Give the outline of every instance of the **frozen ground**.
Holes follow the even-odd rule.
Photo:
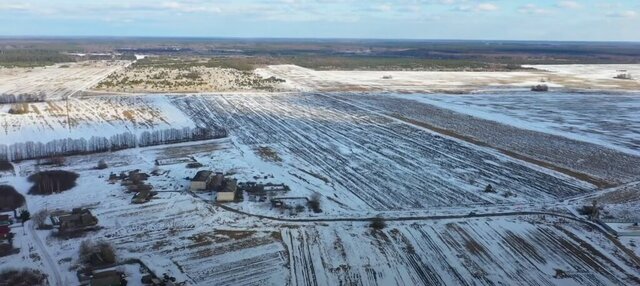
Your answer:
[[[468,110],[460,106],[458,112],[419,101],[410,95],[400,97],[382,93],[337,93],[332,96],[355,105],[373,110],[415,125],[421,126],[482,146],[489,146],[507,155],[547,168],[553,169],[573,177],[593,183],[600,187],[608,187],[634,181],[640,180],[640,156],[590,143],[548,133],[514,127],[512,122],[502,118],[506,125],[493,119],[502,117],[498,114],[490,114],[492,120],[467,115]],[[582,117],[598,119],[595,111],[582,110]],[[619,130],[619,134],[629,134],[629,136],[638,136],[633,131]],[[626,111],[625,107],[620,111],[633,113],[636,111]],[[636,119],[625,119],[632,123]],[[453,101],[458,95],[452,95]]]
[[[11,105],[0,105],[0,130],[2,137],[0,144],[8,145],[21,142],[47,142],[52,140],[70,138],[74,139],[83,138],[88,139],[94,136],[108,137],[112,135],[128,132],[135,134],[147,130],[153,130],[173,128],[194,127],[193,123],[170,103],[165,96],[150,97],[100,96],[102,97],[73,98],[68,101],[51,101],[29,104],[29,112],[25,114],[11,114],[7,112]]]
[[[640,156],[640,94],[634,93],[566,93],[558,92],[542,93],[520,92],[477,93],[465,95],[423,94],[397,95],[405,98],[419,101],[478,117],[491,120],[525,129],[534,130],[564,136],[569,138],[598,144]]]
[[[110,74],[125,67],[131,63],[127,61],[89,61],[85,62],[57,64],[52,66],[29,68],[0,68],[0,94],[6,93],[11,94],[32,93],[36,94],[42,92],[46,93],[47,99],[61,99],[74,94],[79,90],[87,89],[97,83]]]
[[[302,90],[337,91],[369,91],[418,92],[467,92],[480,89],[494,88],[527,89],[543,80],[552,88],[611,90],[640,90],[640,69],[640,65],[574,65],[552,66],[531,66],[532,70],[513,72],[443,72],[397,71],[317,71],[292,65],[276,65],[257,70],[261,74],[286,79],[287,83]],[[632,80],[620,80],[612,78],[619,74],[618,70],[625,70],[638,75]]]
[[[472,204],[493,204],[509,202],[541,202],[591,191],[592,185],[515,160],[488,149],[446,138],[423,129],[322,95],[308,94],[256,94],[252,95],[204,95],[176,98],[175,103],[199,125],[214,125],[227,127],[235,142],[249,151],[260,146],[269,146],[283,159],[272,170],[304,184],[307,195],[315,190],[343,209],[360,210],[394,210],[421,209],[427,207]],[[499,192],[491,195],[482,192],[487,184],[492,184]],[[516,195],[508,197],[505,192],[511,192]]]

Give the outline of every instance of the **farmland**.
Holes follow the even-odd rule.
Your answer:
[[[275,75],[287,92],[270,89],[217,89],[172,90],[180,93],[134,93],[148,89],[111,90],[98,86],[100,81],[121,81],[131,70],[125,62],[97,62],[80,68],[81,63],[19,71],[28,79],[15,79],[4,84],[11,93],[45,91],[47,101],[0,105],[1,145],[14,145],[29,151],[33,144],[55,140],[64,147],[43,148],[53,152],[67,147],[66,137],[105,147],[67,154],[55,163],[25,158],[2,163],[6,171],[0,173],[0,183],[14,186],[27,200],[25,208],[33,214],[41,210],[69,210],[80,207],[90,210],[99,220],[97,228],[67,237],[48,229],[37,229],[35,220],[13,224],[15,254],[0,258],[0,268],[29,267],[44,271],[51,285],[77,285],[81,258],[78,250],[84,241],[106,241],[114,248],[118,262],[138,260],[158,277],[165,273],[188,285],[554,285],[640,285],[640,249],[633,239],[615,237],[577,210],[597,199],[602,205],[602,216],[627,219],[637,209],[639,172],[637,94],[576,93],[570,90],[532,95],[519,89],[506,89],[511,83],[521,87],[536,82],[543,71],[530,70],[505,73],[396,72],[391,79],[381,79],[386,72],[313,71],[291,66],[263,67],[254,72],[265,80]],[[303,201],[318,197],[319,212],[308,203],[279,209],[269,197],[262,201],[244,197],[224,203],[211,193],[191,190],[191,177],[204,170],[218,172],[239,182],[282,183],[291,189],[285,195]],[[46,196],[28,194],[30,174],[61,169],[79,174],[75,188]],[[146,182],[158,193],[149,201],[138,204],[120,176],[136,169],[150,176]],[[186,62],[191,66],[164,74],[161,68],[138,66],[147,72],[182,77],[182,73],[203,69],[227,69]],[[176,138],[185,128],[223,130],[225,136]],[[435,79],[434,89],[451,89],[449,94],[425,94],[429,76]],[[131,135],[137,139],[129,148],[112,148],[113,141],[127,141]],[[128,273],[131,285],[140,285],[139,273]],[[483,89],[494,85],[497,78],[502,88],[488,92]],[[450,94],[464,89],[474,89],[474,94]],[[11,82],[34,85],[10,88]],[[381,220],[384,227],[374,227],[370,222]],[[37,77],[51,76],[38,85]],[[476,75],[482,80],[467,84]],[[66,72],[77,67],[76,76]],[[0,70],[9,74],[17,69]]]

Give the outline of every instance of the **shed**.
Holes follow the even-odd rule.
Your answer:
[[[218,192],[216,196],[216,201],[219,202],[233,202],[235,199],[235,192]]]
[[[197,191],[206,190],[213,177],[213,172],[211,171],[205,170],[201,170],[200,172],[199,170],[191,181],[190,190],[193,191]]]

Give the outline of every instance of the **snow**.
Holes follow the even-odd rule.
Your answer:
[[[596,144],[631,154],[640,155],[640,101],[640,94],[632,93],[619,94],[597,93],[573,93],[553,92],[545,93],[515,92],[486,92],[467,95],[423,94],[401,95],[393,95],[403,98],[410,99],[478,117],[514,126],[519,128],[553,134],[577,140]]]

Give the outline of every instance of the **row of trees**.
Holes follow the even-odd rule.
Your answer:
[[[26,103],[39,102],[44,102],[46,98],[46,95],[43,91],[38,93],[26,93],[16,94],[6,93],[0,94],[0,104]]]
[[[16,143],[8,145],[0,145],[0,160],[18,161],[28,159],[32,159],[81,154],[113,151],[130,148],[150,146],[183,142],[200,140],[204,140],[227,137],[227,133],[225,129],[221,128],[210,129],[206,128],[194,128],[186,127],[181,129],[170,129],[150,131],[145,131],[137,135],[127,132],[114,135],[108,138],[93,136],[87,140],[86,138],[74,139],[69,138],[53,140],[45,143],[32,141]]]

